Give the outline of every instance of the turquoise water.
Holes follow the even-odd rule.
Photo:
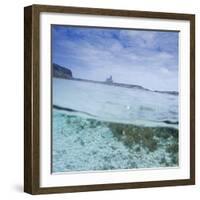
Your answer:
[[[52,134],[53,138],[52,154],[52,171],[55,172],[90,171],[99,170],[109,170],[130,169],[147,168],[172,167],[178,166],[178,131],[176,128],[166,127],[150,127],[136,126],[131,124],[127,124],[106,122],[67,112],[63,112],[56,109],[53,110],[53,130]]]
[[[179,121],[178,114],[178,95],[163,93],[159,93],[136,88],[129,88],[119,87],[102,84],[90,83],[81,81],[57,79],[53,78],[53,107],[52,120],[53,124],[52,135],[52,172],[67,172],[105,170],[135,169],[152,168],[175,167],[179,165],[178,159],[179,149],[179,138],[178,125]]]

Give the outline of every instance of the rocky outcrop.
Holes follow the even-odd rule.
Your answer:
[[[57,64],[53,63],[53,77],[58,78],[68,79],[72,79],[73,77],[72,72],[71,70]]]

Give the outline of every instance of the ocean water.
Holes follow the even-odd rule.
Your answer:
[[[174,167],[179,165],[178,158],[178,96],[170,94],[152,92],[140,89],[119,87],[71,80],[53,79],[53,101],[52,120],[53,124],[52,135],[52,172],[59,172],[87,171],[106,170],[135,169],[148,168]]]

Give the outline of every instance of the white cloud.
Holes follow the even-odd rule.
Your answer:
[[[177,90],[178,87],[177,52],[173,51],[167,46],[166,41],[162,41],[162,33],[158,33],[154,31],[133,31],[121,30],[116,32],[116,36],[114,36],[115,32],[111,32],[100,29],[93,31],[89,29],[85,32],[83,28],[78,32],[76,28],[75,36],[71,38],[66,34],[66,38],[63,32],[58,32],[53,36],[57,38],[54,43],[54,61],[65,66],[66,66],[72,70],[75,77],[76,77],[94,80],[105,80],[109,75],[113,76],[114,81],[141,85],[148,88],[158,90]],[[168,43],[171,44],[175,38],[171,38],[170,33],[164,33],[164,39],[168,38]],[[72,38],[76,36],[78,38]]]

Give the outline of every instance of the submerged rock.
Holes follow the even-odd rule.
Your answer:
[[[118,138],[118,140],[122,141],[125,145],[130,146],[137,145],[135,144],[140,144],[141,147],[144,148],[148,149],[150,151],[155,151],[159,146],[162,140],[163,144],[164,143],[170,138],[172,138],[172,144],[167,147],[167,150],[169,153],[176,154],[178,153],[178,130],[173,128],[163,127],[148,127],[136,126],[129,124],[111,123],[108,125],[114,136]]]

